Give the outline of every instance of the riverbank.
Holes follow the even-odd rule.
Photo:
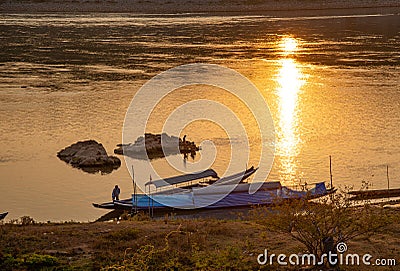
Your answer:
[[[290,0],[246,0],[248,1],[238,0],[231,1],[223,0],[195,1],[189,0],[151,0],[143,1],[121,0],[70,0],[66,1],[58,0],[24,0],[18,1],[6,0],[0,2],[0,12],[7,13],[75,12],[100,12],[152,14],[191,13],[202,13],[241,12],[270,14],[286,12],[287,13],[303,11],[303,14],[318,15],[324,14],[327,10],[331,10],[330,15],[334,9],[337,13],[344,14],[349,12],[353,13],[357,13],[357,9],[373,9],[376,13],[381,8],[400,8],[400,3],[394,0],[376,1],[371,0],[353,1],[344,1],[322,0],[313,1],[305,0],[300,1]]]
[[[106,270],[146,270],[149,266],[156,270],[164,270],[176,268],[180,270],[255,270],[260,268],[257,262],[257,256],[266,249],[271,253],[284,253],[288,255],[294,253],[306,253],[304,247],[298,242],[291,239],[289,234],[272,232],[251,220],[179,219],[173,219],[166,217],[162,220],[152,221],[143,216],[130,221],[97,222],[93,223],[31,224],[27,219],[25,225],[18,225],[6,224],[0,226],[1,237],[0,242],[0,270],[8,270],[33,269],[45,266],[59,268],[56,270],[98,270],[102,268]],[[353,241],[347,242],[348,252],[361,254],[370,253],[374,259],[381,258],[390,259],[398,257],[400,238],[399,213],[394,210],[385,210],[392,213],[393,223],[377,232],[373,235],[356,237]],[[367,270],[369,267],[351,266],[346,266],[346,270]],[[389,267],[375,267],[374,270],[394,270]]]

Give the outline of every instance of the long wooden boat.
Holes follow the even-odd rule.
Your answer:
[[[140,195],[136,204],[132,203],[118,201],[114,202],[116,209],[123,209],[130,210],[135,209],[139,210],[158,209],[172,208],[187,209],[197,209],[235,208],[262,205],[269,205],[278,204],[283,201],[302,199],[310,200],[325,196],[336,192],[336,189],[326,189],[324,182],[318,183],[311,189],[307,191],[297,191],[281,185],[280,182],[265,182],[258,191],[250,195],[248,191],[250,184],[240,184],[230,193],[226,195],[227,187],[223,187],[223,189],[214,193],[201,193],[201,192],[173,194],[169,195]],[[215,203],[208,205],[206,204],[215,200]],[[221,195],[225,196],[220,199]]]
[[[151,185],[158,189],[153,195],[157,195],[174,194],[183,190],[186,191],[190,191],[190,189],[204,187],[215,183],[228,184],[233,182],[240,183],[244,182],[249,177],[256,172],[257,168],[252,167],[244,171],[227,177],[219,178],[217,173],[213,169],[209,169],[199,172],[177,176],[153,181],[151,181],[145,184],[147,186]],[[132,205],[135,195],[132,198],[98,204],[99,203],[92,203],[93,206],[97,208],[108,209],[132,209]],[[139,194],[136,199],[143,196]]]
[[[131,200],[116,201],[100,204],[93,204],[96,208],[117,209],[133,209],[137,210],[158,209],[174,208],[185,209],[198,209],[235,208],[256,205],[266,205],[275,204],[281,200],[304,199],[312,199],[322,197],[335,192],[335,188],[327,189],[324,182],[318,183],[312,188],[306,191],[297,191],[285,186],[282,186],[280,182],[266,182],[258,184],[260,188],[254,193],[250,194],[249,190],[252,183],[242,182],[252,175],[257,169],[252,167],[243,172],[219,179],[211,186],[209,185],[204,187],[194,186],[185,186],[185,189],[172,188],[168,190],[156,192],[149,195],[145,194],[134,195]],[[153,185],[157,188],[185,183],[195,180],[198,177],[204,178],[204,176],[215,176],[213,170],[208,170],[203,172],[185,175],[149,182],[145,185]]]
[[[400,189],[378,189],[376,190],[367,190],[351,191],[347,193],[351,195],[352,195],[351,200],[361,200],[376,199],[394,197],[399,197],[400,195]]]
[[[1,213],[0,216],[0,220],[4,219],[7,215],[9,213],[7,212],[3,213]]]
[[[117,201],[108,202],[97,204],[99,203],[92,203],[93,207],[97,208],[115,210],[113,209],[118,209],[131,210],[132,208],[132,198],[128,198],[130,199],[125,199]],[[119,206],[118,206],[114,203],[118,202],[122,204]],[[126,207],[122,206],[126,203]]]

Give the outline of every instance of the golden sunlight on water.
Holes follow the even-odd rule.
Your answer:
[[[283,38],[280,44],[284,54],[288,55],[289,54],[294,53],[297,49],[298,45],[298,41],[294,38],[290,37],[287,37]]]
[[[333,159],[334,186],[351,186],[358,190],[364,180],[377,189],[387,188],[386,165],[390,167],[390,187],[400,187],[400,122],[399,15],[357,16],[324,16],[312,19],[301,17],[293,19],[262,16],[181,14],[168,16],[139,16],[124,14],[82,14],[73,12],[52,14],[0,14],[2,50],[0,57],[0,191],[7,191],[0,196],[0,211],[9,211],[8,220],[28,215],[39,221],[93,221],[106,212],[92,207],[91,202],[108,202],[112,186],[119,183],[122,198],[131,197],[132,183],[124,161],[119,169],[109,174],[90,174],[72,167],[57,158],[56,152],[80,140],[94,139],[103,144],[108,153],[112,153],[116,144],[121,143],[121,133],[127,108],[135,94],[145,82],[158,73],[185,63],[210,63],[222,65],[240,72],[257,85],[271,109],[276,131],[276,156],[269,180],[279,180],[286,185],[296,184],[299,178],[308,182],[329,180],[329,154]],[[151,114],[146,132],[161,133],[163,123],[175,109],[192,100],[205,99],[221,103],[232,110],[244,125],[250,141],[250,157],[248,166],[258,166],[262,143],[257,125],[250,110],[233,95],[216,87],[198,85],[179,88],[161,101]],[[240,135],[233,135],[232,142],[222,128],[200,120],[185,127],[181,134],[198,144],[210,139],[216,147],[217,156],[212,166],[220,175],[224,174],[232,155],[231,146],[242,148],[244,140]],[[151,162],[164,177],[176,175],[178,170],[169,165],[166,159],[155,159]],[[198,161],[203,157],[200,152],[194,159],[176,156],[182,168]],[[187,108],[188,112],[178,118],[178,122],[199,112]],[[238,162],[237,171],[242,170],[247,164]],[[142,115],[143,107],[137,107],[135,113]],[[155,99],[149,95],[148,103]],[[149,173],[143,172],[147,181]],[[278,33],[290,33],[283,37]]]
[[[301,89],[305,82],[304,78],[305,78],[298,63],[293,58],[289,57],[296,52],[298,45],[298,41],[293,38],[284,38],[280,44],[285,57],[279,60],[279,68],[276,80],[278,82],[276,91],[279,105],[277,135],[276,156],[277,160],[280,164],[280,170],[279,174],[282,181],[292,181],[298,177],[296,159],[299,154],[301,142],[298,126],[299,126],[299,111],[301,110],[299,104],[299,96]]]

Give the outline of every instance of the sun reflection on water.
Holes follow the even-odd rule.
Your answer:
[[[289,54],[293,53],[297,50],[298,46],[298,41],[294,38],[290,37],[287,37],[283,38],[280,44],[280,46],[284,54]]]
[[[298,130],[299,122],[299,113],[300,109],[299,102],[299,96],[301,89],[305,82],[305,77],[303,74],[300,65],[292,58],[288,54],[293,54],[297,51],[298,43],[296,39],[289,37],[282,40],[280,44],[284,55],[287,56],[278,61],[279,70],[276,78],[277,84],[276,92],[278,99],[278,118],[276,156],[277,160],[280,164],[279,166],[280,180],[293,183],[298,177],[296,157],[299,155],[301,142],[300,135]]]

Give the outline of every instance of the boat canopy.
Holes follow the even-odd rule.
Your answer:
[[[215,178],[219,178],[217,173],[212,169],[207,169],[207,170],[199,172],[188,174],[173,177],[152,181],[147,182],[145,185],[155,185],[156,188],[183,183],[191,181],[209,177]]]
[[[256,171],[259,169],[252,166],[251,168],[247,169],[244,171],[237,173],[236,174],[220,178],[215,184],[217,185],[236,184],[237,184],[248,178],[250,176]]]

